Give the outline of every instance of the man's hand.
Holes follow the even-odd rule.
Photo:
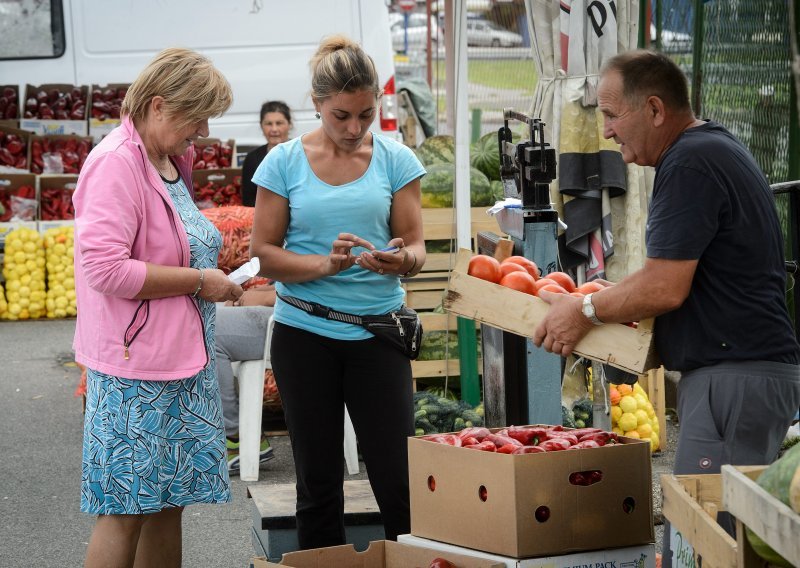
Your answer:
[[[586,335],[593,325],[583,314],[581,310],[582,299],[565,294],[545,291],[540,291],[539,297],[550,305],[548,312],[535,331],[532,340],[537,347],[543,347],[546,351],[558,354],[565,357],[570,355],[579,341]]]

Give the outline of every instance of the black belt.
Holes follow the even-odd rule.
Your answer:
[[[363,321],[361,316],[334,310],[326,306],[313,302],[306,301],[295,297],[288,296],[276,295],[279,299],[305,312],[318,317],[350,324],[363,325]]]

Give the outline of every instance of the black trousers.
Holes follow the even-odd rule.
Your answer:
[[[410,531],[407,438],[414,435],[411,369],[409,360],[397,350],[376,338],[356,341],[335,340],[276,322],[271,343],[271,360],[292,445],[297,481],[297,525],[299,545],[303,549],[345,544],[343,513],[344,454],[343,449],[345,403],[350,415],[383,522],[386,538],[392,540]]]

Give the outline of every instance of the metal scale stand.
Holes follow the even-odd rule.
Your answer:
[[[532,118],[509,109],[504,109],[504,125],[498,132],[502,179],[505,197],[521,198],[521,206],[517,208],[506,208],[498,214],[499,225],[513,240],[513,253],[534,260],[543,275],[557,270],[557,227],[558,217],[550,202],[550,184],[556,177],[556,152],[544,139],[544,124],[539,118]],[[514,424],[561,424],[561,392],[562,358],[534,346],[532,340],[482,324],[481,329],[484,371],[484,401],[486,422],[488,427],[499,427]],[[501,237],[491,232],[480,232],[477,239],[478,253],[493,255]],[[514,144],[508,124],[510,119],[526,123],[531,138]]]

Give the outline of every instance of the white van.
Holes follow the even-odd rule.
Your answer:
[[[265,143],[259,125],[259,110],[264,100],[284,100],[292,110],[295,127],[291,135],[298,135],[313,129],[317,123],[309,93],[310,79],[309,60],[323,37],[340,32],[359,42],[375,63],[386,93],[373,129],[398,139],[393,56],[386,0],[0,0],[0,85],[19,85],[22,98],[26,84],[102,85],[131,82],[157,51],[175,45],[194,49],[208,56],[230,81],[235,99],[229,112],[210,123],[210,137],[235,140],[240,149]]]

